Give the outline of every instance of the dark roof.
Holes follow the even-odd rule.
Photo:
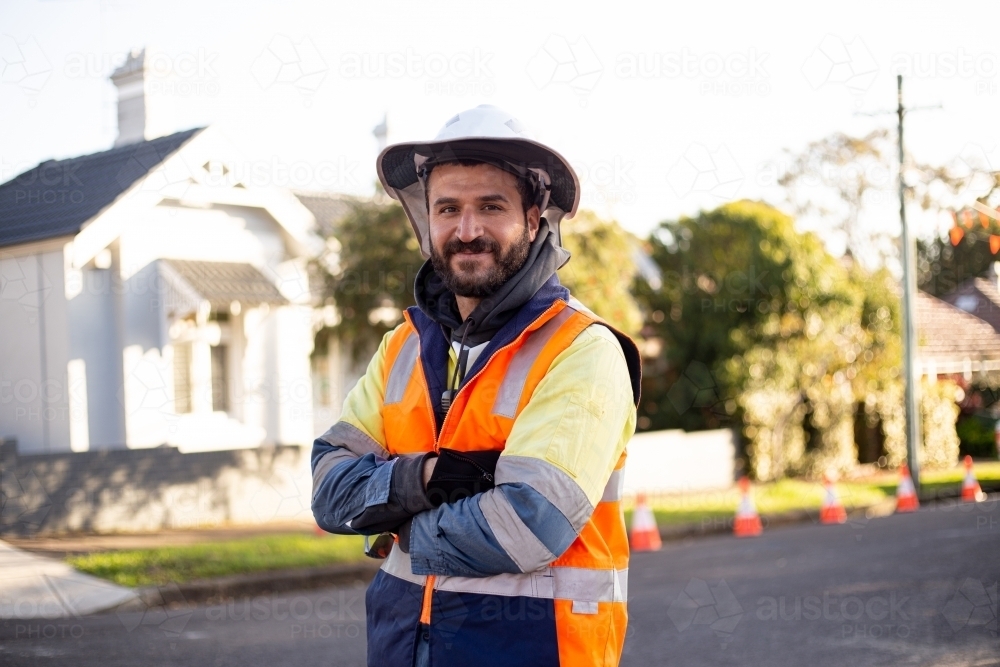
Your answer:
[[[167,136],[120,146],[107,151],[61,160],[48,160],[0,185],[0,247],[41,240],[78,233],[83,225],[112,203],[131,186],[178,149],[203,128],[195,128]]]
[[[991,274],[992,279],[986,278],[974,278],[963,283],[957,288],[943,297],[945,301],[975,316],[991,325],[995,331],[1000,332],[1000,294],[995,277]]]
[[[335,235],[340,222],[350,213],[353,207],[359,202],[359,198],[348,195],[314,191],[294,191],[295,195],[303,205],[313,213],[317,223],[317,232],[324,238]]]
[[[245,304],[288,304],[273,282],[252,265],[244,263],[194,261],[170,259],[162,259],[161,261],[171,268],[195,291],[217,309],[228,309],[232,301],[239,301]]]
[[[918,348],[920,357],[924,359],[934,359],[938,361],[959,361],[969,358],[974,360],[1000,358],[1000,335],[988,324],[982,320],[924,292],[918,292],[916,302]]]

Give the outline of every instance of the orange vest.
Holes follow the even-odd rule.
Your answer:
[[[553,361],[585,328],[601,320],[578,304],[556,301],[512,342],[496,351],[478,373],[468,379],[455,396],[438,435],[432,401],[419,359],[419,338],[409,316],[388,342],[384,378],[385,396],[382,411],[387,449],[391,455],[435,451],[442,447],[458,450],[503,450],[515,421]],[[627,626],[626,598],[629,551],[626,529],[620,504],[622,473],[625,457],[623,453],[593,514],[569,548],[541,572],[478,578],[412,575],[407,556],[394,548],[383,567],[388,573],[425,586],[422,622],[430,623],[431,597],[435,588],[463,592],[486,592],[498,595],[529,595],[554,599],[559,658],[562,665],[618,665]]]

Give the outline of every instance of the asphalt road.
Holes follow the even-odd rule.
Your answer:
[[[763,537],[741,540],[721,535],[666,544],[661,552],[633,555],[629,585],[630,626],[622,665],[789,665],[797,667],[892,665],[1000,665],[1000,640],[997,635],[997,582],[1000,577],[1000,503],[993,501],[973,507],[944,504],[910,515],[854,520],[843,526],[795,525],[768,530]],[[268,666],[275,665],[364,665],[364,588],[359,586],[241,600],[225,605],[189,605],[177,599],[162,607],[66,620],[0,621],[0,665],[63,665],[112,667],[118,665]],[[167,588],[162,594],[169,603],[175,597]]]

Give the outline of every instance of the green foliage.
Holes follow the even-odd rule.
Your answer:
[[[590,211],[580,211],[575,217],[562,223],[562,243],[572,254],[572,259],[559,273],[560,281],[585,305],[624,333],[635,336],[641,327],[642,315],[630,289],[636,271],[633,257],[636,247],[634,239],[614,221],[603,221]]]
[[[939,297],[944,296],[967,280],[984,275],[994,261],[1000,260],[1000,255],[995,255],[990,252],[989,238],[990,234],[1000,234],[1000,223],[989,218],[987,227],[983,228],[977,219],[971,229],[967,229],[957,246],[952,246],[951,241],[940,236],[929,241],[919,240],[917,255],[918,282],[921,289]]]
[[[645,334],[662,345],[659,355],[647,365],[641,414],[642,427],[699,430],[734,423],[742,428],[750,471],[760,479],[776,479],[789,474],[819,475],[828,471],[845,471],[856,465],[855,420],[860,413],[870,427],[881,426],[888,464],[899,465],[906,457],[905,425],[902,414],[900,304],[892,278],[885,269],[872,272],[833,259],[814,235],[795,232],[791,218],[764,204],[741,201],[658,227],[651,239],[652,257],[664,274],[659,290],[638,282],[636,288],[649,314]],[[928,433],[923,452],[926,467],[953,465],[958,447],[953,428],[954,386],[939,382],[924,393],[924,423]]]
[[[727,424],[736,408],[735,396],[744,379],[740,375],[759,374],[763,369],[750,364],[726,369],[726,361],[757,348],[772,348],[780,342],[815,335],[824,329],[824,313],[840,304],[852,303],[856,297],[845,281],[846,270],[825,252],[819,239],[810,234],[797,234],[789,217],[762,202],[738,201],[694,217],[662,223],[650,238],[651,257],[662,273],[662,284],[657,290],[638,280],[635,290],[648,314],[646,334],[661,352],[648,362],[641,413],[644,428],[699,430]],[[768,364],[782,363],[773,355]]]
[[[960,418],[955,429],[960,440],[960,455],[970,455],[977,458],[996,458],[998,454],[995,442],[995,420],[977,415],[968,415]]]
[[[123,551],[100,552],[68,558],[67,563],[79,570],[129,587],[168,584],[231,575],[292,568],[316,567],[333,563],[364,560],[363,538],[355,536],[296,534],[276,534],[244,539],[182,546]]]
[[[364,201],[353,204],[353,209],[336,230],[337,256],[322,272],[324,283],[324,298],[338,308],[339,323],[319,336],[335,335],[350,345],[357,359],[369,356],[384,335],[402,321],[402,310],[414,304],[413,286],[416,274],[423,262],[414,233],[401,206],[394,201]],[[317,339],[317,348],[326,348],[322,341]]]
[[[963,395],[962,391],[954,381],[940,378],[937,382],[922,382],[921,387],[922,436],[923,442],[921,465],[927,468],[944,468],[954,466],[958,460],[959,440],[956,431],[956,421],[960,411],[957,402]]]

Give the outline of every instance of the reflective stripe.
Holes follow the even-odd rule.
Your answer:
[[[568,301],[569,306],[575,310],[580,312],[598,321],[602,319],[577,299],[571,296]]]
[[[383,404],[389,405],[401,402],[408,384],[415,368],[419,349],[419,338],[415,333],[410,332],[394,362],[388,376]]]
[[[337,465],[345,461],[357,459],[357,455],[345,448],[339,448],[323,455],[316,464],[313,474],[313,481],[314,497],[327,474]]]
[[[520,596],[550,599],[561,599],[596,602],[623,602],[627,601],[628,570],[605,570],[565,567],[547,567],[538,571],[518,574],[502,574],[480,578],[476,577],[436,576],[435,589],[444,591],[505,596]],[[423,586],[427,580],[424,576],[412,574],[409,555],[402,552],[396,544],[381,568],[386,573],[415,584]]]
[[[537,358],[545,346],[556,332],[576,311],[567,306],[539,328],[528,335],[526,340],[517,351],[506,370],[492,409],[492,414],[513,418],[516,413],[528,375]]]
[[[575,531],[579,532],[590,518],[594,508],[581,487],[563,471],[547,461],[532,457],[500,455],[495,472],[495,484],[522,482],[529,485],[560,510],[570,523]]]
[[[343,421],[339,421],[318,438],[331,446],[344,447],[359,457],[369,453],[373,453],[383,458],[389,458],[389,453],[381,444],[353,425]]]
[[[413,575],[410,558],[408,554],[403,552],[396,542],[394,543],[389,555],[383,563],[381,569],[385,572],[396,577],[417,585],[423,586],[426,581],[426,575]]]
[[[624,469],[619,469],[613,471],[603,492],[600,502],[609,502],[620,501],[623,493],[624,473]]]
[[[489,526],[500,545],[514,563],[524,572],[533,571],[557,558],[538,538],[519,517],[503,493],[493,492],[480,495],[479,506]]]

